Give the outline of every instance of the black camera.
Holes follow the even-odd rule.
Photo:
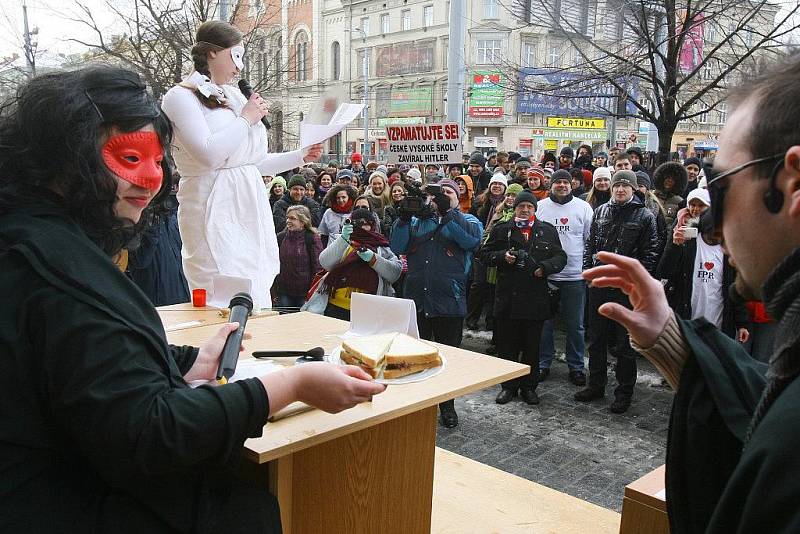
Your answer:
[[[517,269],[524,270],[527,266],[527,262],[529,258],[527,251],[523,250],[509,250],[509,253],[516,258],[514,264]]]
[[[428,193],[412,183],[405,183],[406,195],[399,205],[399,210],[411,216],[415,216],[419,218],[430,213],[431,207],[427,201]],[[429,189],[430,185],[426,187]]]

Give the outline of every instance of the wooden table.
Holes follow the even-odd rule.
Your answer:
[[[283,527],[286,534],[313,533],[430,533],[432,503],[437,407],[438,403],[527,374],[528,366],[443,345],[438,346],[448,362],[442,373],[423,382],[391,386],[372,401],[335,415],[315,410],[268,424],[262,437],[245,442],[246,458],[269,469],[250,468],[249,472],[269,478],[269,488],[280,502]],[[341,342],[337,335],[347,331],[348,322],[302,312],[295,314],[249,319],[246,331],[253,337],[246,344],[248,350],[305,349],[320,345],[328,352]],[[206,326],[174,331],[167,335],[171,343],[197,345],[212,335],[217,327]]]
[[[626,486],[624,493],[620,534],[669,534],[670,530],[665,501],[665,466],[661,466]]]
[[[189,328],[226,323],[228,320],[228,310],[214,307],[195,307],[190,303],[182,303],[168,306],[164,306],[157,308],[166,332],[170,332]],[[277,315],[277,312],[270,310],[264,310],[259,312],[259,316],[270,316]]]

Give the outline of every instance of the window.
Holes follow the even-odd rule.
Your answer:
[[[707,61],[702,67],[701,76],[702,80],[709,81],[714,78],[714,74],[712,66],[711,61]]]
[[[360,27],[363,31],[366,36],[369,36],[370,32],[370,28],[369,19],[368,17],[365,17],[361,19],[361,25]]]
[[[402,30],[407,31],[411,29],[411,10],[403,10],[401,14],[401,26]]]
[[[707,124],[708,122],[708,111],[707,109],[701,113],[697,116],[698,122],[701,124]]]
[[[483,0],[483,14],[485,19],[499,19],[499,7],[498,0]]]
[[[255,17],[265,12],[265,6],[263,0],[250,0],[249,4],[248,13],[248,17]]]
[[[386,34],[390,32],[390,27],[389,14],[381,14],[380,19],[381,34]]]
[[[502,41],[499,39],[479,39],[477,42],[477,51],[476,64],[499,64],[502,60]]]
[[[340,80],[340,44],[337,42],[333,42],[331,50],[331,61],[332,69],[331,76],[332,80]]]
[[[523,43],[522,64],[525,67],[536,67],[536,43],[529,43]]]
[[[704,29],[705,34],[704,39],[709,42],[713,42],[716,41],[716,25],[713,21],[709,20],[705,20],[704,23],[705,26]]]
[[[548,51],[547,66],[552,67],[560,67],[561,50],[559,44],[551,44]]]
[[[296,81],[306,81],[308,78],[308,74],[307,70],[308,64],[307,56],[308,48],[308,40],[305,32],[299,32],[295,39],[295,63]]]
[[[273,68],[275,75],[275,83],[279,85],[282,80],[283,65],[282,64],[282,37],[278,34],[273,44]]]
[[[724,101],[718,105],[718,123],[723,126],[727,120],[727,105]]]
[[[423,8],[423,27],[430,27],[434,25],[433,16],[433,7],[434,6],[430,5]]]

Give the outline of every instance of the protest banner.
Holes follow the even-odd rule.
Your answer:
[[[388,163],[399,164],[426,164],[431,163],[439,165],[450,163],[460,163],[462,158],[462,149],[460,128],[458,123],[442,123],[438,124],[400,125],[386,125],[389,152]]]

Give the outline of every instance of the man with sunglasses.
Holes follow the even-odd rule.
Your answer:
[[[632,310],[611,303],[600,307],[600,313],[628,328],[633,346],[654,363],[676,391],[671,419],[667,457],[667,506],[672,532],[797,532],[800,528],[800,484],[796,481],[800,466],[800,321],[800,106],[800,59],[794,58],[731,94],[727,103],[735,109],[720,135],[721,143],[714,165],[705,168],[712,203],[701,224],[717,233],[737,270],[736,291],[739,297],[762,299],[776,324],[775,348],[768,367],[751,358],[740,345],[703,319],[677,320],[668,307],[661,285],[631,259],[605,253],[598,255],[603,264],[583,274],[595,287],[619,287],[631,298]]]

